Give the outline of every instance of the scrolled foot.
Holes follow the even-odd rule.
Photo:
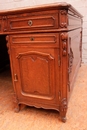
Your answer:
[[[20,110],[19,108],[15,108],[14,110],[17,114]]]
[[[61,121],[65,123],[67,119],[65,118],[67,117],[61,117]]]
[[[17,114],[20,110],[22,110],[27,106],[23,104],[17,104],[14,110]]]

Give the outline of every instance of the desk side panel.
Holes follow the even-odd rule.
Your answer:
[[[68,94],[69,97],[71,92],[72,92],[74,84],[77,74],[78,71],[81,64],[82,54],[82,29],[81,28],[73,31],[71,31],[69,32],[68,43],[68,92],[69,96]]]

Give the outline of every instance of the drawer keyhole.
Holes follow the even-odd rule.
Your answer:
[[[28,23],[29,26],[33,26],[31,25],[33,24],[31,20],[29,20]]]
[[[33,41],[34,41],[34,37],[31,37],[30,40]]]

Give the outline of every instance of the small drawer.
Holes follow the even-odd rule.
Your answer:
[[[58,13],[53,13],[55,14],[46,14],[48,15],[44,14],[42,15],[31,16],[23,17],[25,16],[18,18],[19,17],[13,18],[8,19],[8,23],[9,31],[15,31],[19,30],[17,31],[26,30],[41,29],[58,28]]]
[[[11,42],[12,40],[11,44],[13,45],[17,45],[22,44],[23,45],[38,46],[45,46],[52,45],[58,47],[59,47],[59,34],[57,33],[52,33],[50,34],[45,33],[41,34],[27,34],[13,35],[11,37]]]

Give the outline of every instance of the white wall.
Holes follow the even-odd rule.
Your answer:
[[[83,16],[83,37],[82,39],[83,43],[82,50],[83,48],[82,53],[82,61],[83,63],[87,63],[87,0],[0,0],[0,10],[12,9],[17,8],[31,6],[43,4],[58,2],[67,2],[73,5]]]

